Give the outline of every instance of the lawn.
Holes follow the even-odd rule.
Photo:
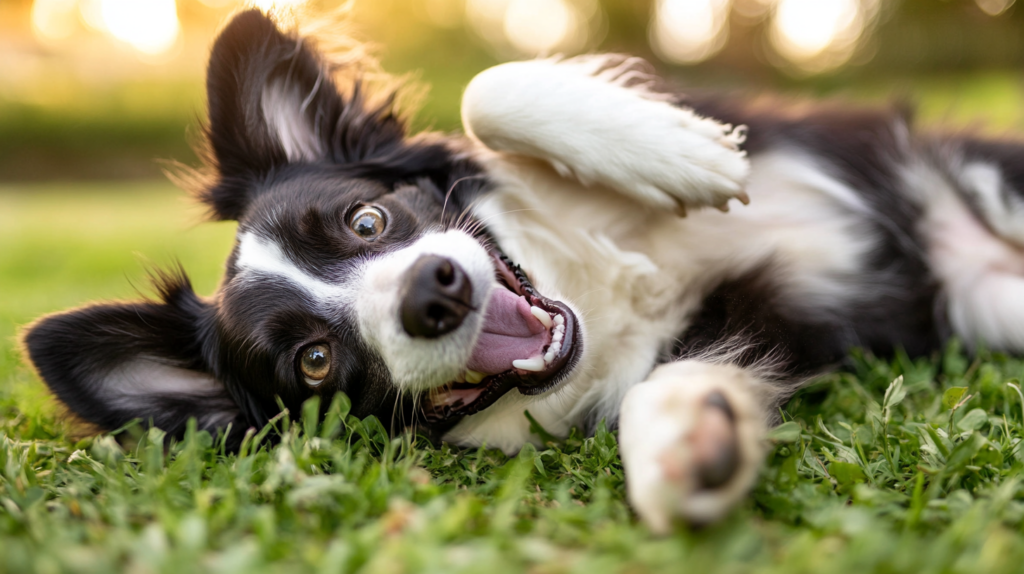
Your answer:
[[[190,433],[182,443],[171,443],[158,430],[125,429],[121,445],[109,436],[75,438],[38,380],[19,359],[14,337],[17,328],[40,314],[97,299],[134,297],[146,291],[145,268],[181,260],[201,294],[213,292],[232,237],[232,223],[198,224],[200,213],[166,183],[37,186],[0,189],[0,572],[446,572],[734,572],[1019,572],[1024,559],[1024,484],[1021,480],[1022,397],[1012,383],[1024,374],[1024,362],[991,352],[969,358],[955,346],[932,358],[879,360],[852,353],[846,372],[821,380],[799,395],[785,410],[786,424],[774,432],[767,465],[752,496],[719,525],[697,530],[681,525],[670,537],[654,537],[635,519],[625,502],[623,477],[614,434],[605,432],[524,450],[512,460],[493,450],[461,451],[405,436],[389,439],[378,421],[347,417],[347,401],[339,396],[326,420],[318,422],[303,412],[286,414],[273,423],[285,438],[272,447],[253,436],[238,453],[227,452],[206,433]]]

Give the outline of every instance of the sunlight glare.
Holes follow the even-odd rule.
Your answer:
[[[108,32],[102,10],[103,0],[80,0],[79,5],[81,20],[85,23],[88,28],[98,32]]]
[[[864,6],[857,0],[778,0],[770,32],[772,44],[778,53],[794,64],[808,71],[821,71],[839,66],[849,60],[856,48],[867,23],[867,17]]]
[[[103,20],[109,33],[118,39],[131,45],[144,54],[157,55],[168,51],[176,42],[180,29],[175,0],[103,0],[102,7]]]
[[[565,44],[578,25],[576,14],[572,7],[563,0],[513,0],[509,5],[504,15],[504,33],[515,48],[521,52],[531,55],[546,55]]]
[[[38,37],[45,40],[60,40],[68,37],[74,32],[78,19],[77,0],[35,0],[32,6],[31,19],[33,29]]]
[[[727,39],[727,24],[732,0],[658,0],[650,30],[651,43],[658,55],[664,60],[676,63],[690,64],[699,62],[711,57],[723,47]]]
[[[295,8],[307,3],[309,0],[251,0],[248,4],[265,12],[272,11],[276,9],[282,9]]]
[[[536,56],[555,53],[574,53],[584,48],[595,32],[603,15],[595,0],[465,0],[465,15],[475,32],[499,52],[503,58],[509,57]]]
[[[976,0],[977,4],[982,11],[991,16],[998,16],[1004,13],[1014,4],[1015,0]]]

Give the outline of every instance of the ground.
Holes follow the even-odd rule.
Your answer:
[[[126,298],[147,292],[145,268],[181,260],[201,294],[213,291],[232,237],[233,223],[197,224],[200,212],[165,183],[106,185],[8,186],[0,197],[0,572],[475,572],[780,572],[1018,572],[1024,559],[1024,489],[1020,441],[1024,434],[1024,407],[1016,382],[1024,373],[1023,361],[984,351],[969,356],[955,344],[931,358],[879,360],[853,352],[843,373],[822,379],[797,396],[782,413],[787,422],[773,432],[768,463],[752,495],[721,524],[699,529],[680,525],[671,537],[653,537],[628,510],[614,432],[551,442],[510,459],[496,451],[435,448],[408,435],[388,440],[379,421],[347,417],[347,401],[340,396],[322,424],[301,413],[288,413],[274,422],[285,440],[268,447],[256,435],[237,453],[227,453],[206,433],[190,433],[183,442],[171,443],[158,431],[123,430],[121,444],[109,436],[76,439],[41,384],[19,357],[14,337],[17,328],[42,313],[98,299]]]

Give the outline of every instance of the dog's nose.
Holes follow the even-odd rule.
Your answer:
[[[401,319],[405,332],[414,337],[437,338],[458,328],[471,310],[472,285],[464,270],[457,264],[449,259],[434,255],[424,255],[419,258],[408,271],[406,277],[405,293],[401,305]]]

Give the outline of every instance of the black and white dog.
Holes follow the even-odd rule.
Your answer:
[[[477,76],[466,89],[462,110],[467,137],[410,136],[387,102],[375,105],[361,82],[341,83],[332,65],[303,38],[283,33],[265,16],[252,10],[236,16],[215,42],[208,72],[208,141],[217,178],[199,193],[217,219],[238,220],[237,240],[217,294],[199,298],[181,273],[158,279],[159,300],[95,305],[43,318],[25,331],[24,345],[42,380],[80,418],[110,430],[138,417],[178,435],[193,416],[201,429],[228,431],[235,444],[246,430],[315,395],[349,394],[357,416],[376,415],[393,428],[412,425],[446,441],[515,450],[533,438],[524,409],[552,433],[605,421],[618,428],[630,499],[638,514],[657,532],[668,528],[673,518],[713,521],[746,493],[763,458],[762,437],[781,404],[810,377],[837,365],[853,345],[884,354],[900,346],[912,354],[929,353],[950,336],[1014,352],[1024,350],[1024,147],[1015,144],[917,135],[901,112],[800,108],[659,90],[642,62],[617,55],[502,64]]]

